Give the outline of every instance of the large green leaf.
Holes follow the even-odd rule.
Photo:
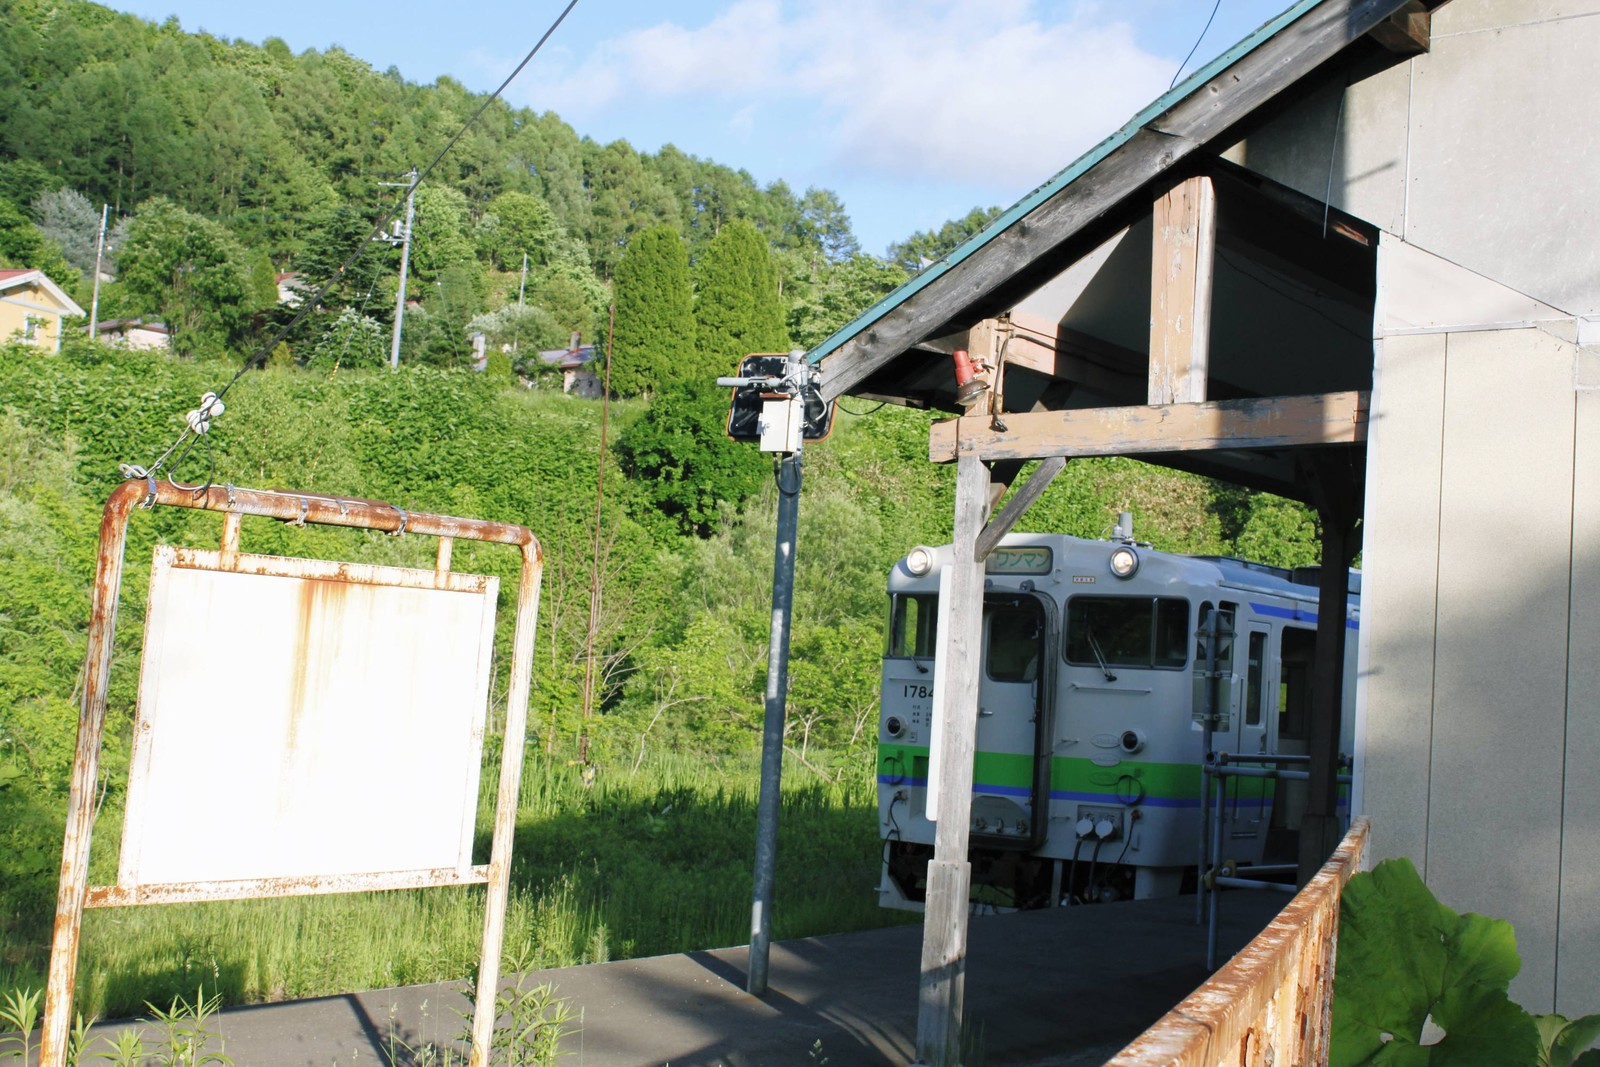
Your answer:
[[[1600,1036],[1600,1014],[1593,1014],[1570,1021],[1559,1013],[1535,1016],[1535,1023],[1538,1031],[1540,1050],[1537,1067],[1590,1067],[1594,1064],[1600,1064],[1600,1052],[1586,1051]]]
[[[1409,859],[1387,860],[1370,872],[1355,876],[1344,891],[1332,1025],[1331,1064],[1335,1067],[1421,1067],[1466,1067],[1536,1063],[1541,1045],[1535,1020],[1507,997],[1508,984],[1521,967],[1511,924],[1474,914],[1462,915],[1440,904],[1423,883]],[[1424,1045],[1424,1025],[1430,1018],[1444,1036]]]

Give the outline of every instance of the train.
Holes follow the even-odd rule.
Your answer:
[[[1296,858],[1297,830],[1305,805],[1313,655],[1319,606],[1317,568],[1293,570],[1231,558],[1172,554],[1134,540],[1131,516],[1124,512],[1108,540],[1092,540],[1061,534],[1007,534],[986,559],[979,693],[970,822],[971,907],[1010,910],[1169,896],[1193,890],[1203,869],[1202,850],[1221,827],[1216,855],[1242,875],[1288,870]],[[884,907],[921,911],[935,835],[929,787],[941,573],[952,558],[950,546],[913,548],[889,574],[889,634],[883,665],[877,760],[878,813],[883,852],[879,899]],[[1352,569],[1343,610],[1346,624],[1341,753],[1351,753],[1360,574]],[[1203,771],[1208,751],[1234,764],[1269,769],[1300,766],[1300,777],[1225,777],[1219,796]],[[1348,788],[1340,787],[1341,815],[1348,819]]]

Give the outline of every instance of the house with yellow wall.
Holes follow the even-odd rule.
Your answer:
[[[86,311],[41,271],[25,269],[0,269],[0,342],[19,341],[34,344],[52,351],[60,351],[63,318],[86,315]]]

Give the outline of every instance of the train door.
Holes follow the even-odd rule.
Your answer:
[[[1046,602],[1031,594],[989,594],[985,600],[983,631],[983,666],[980,679],[971,825],[973,843],[990,847],[1031,848],[1041,843],[1048,825],[1048,738],[1054,657],[1048,653],[1052,623]]]
[[[1312,675],[1316,631],[1305,627],[1285,626],[1280,630],[1278,662],[1279,675],[1275,687],[1275,700],[1268,707],[1271,751],[1289,755],[1306,755],[1309,751],[1309,730],[1312,696]],[[1282,801],[1273,814],[1273,828],[1289,831],[1298,830],[1307,802],[1308,786],[1306,782],[1290,781],[1281,785]]]
[[[1274,752],[1275,716],[1267,713],[1273,707],[1276,694],[1274,686],[1275,666],[1271,643],[1272,627],[1267,623],[1250,622],[1242,630],[1239,646],[1243,659],[1236,753],[1244,763],[1252,756]],[[1236,777],[1228,782],[1232,837],[1265,841],[1276,791],[1273,782],[1264,778]]]

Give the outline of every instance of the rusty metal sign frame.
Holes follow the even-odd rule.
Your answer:
[[[388,503],[315,494],[215,486],[196,490],[152,479],[126,481],[112,492],[102,515],[74,766],[71,781],[41,1038],[41,1067],[65,1067],[83,912],[86,906],[116,906],[199,899],[227,899],[467,884],[487,884],[481,958],[472,1026],[471,1067],[488,1067],[509,887],[512,839],[524,748],[543,555],[539,540],[524,526],[406,511]],[[220,557],[237,565],[242,517],[249,515],[300,525],[315,524],[437,537],[435,576],[443,582],[449,574],[453,544],[458,538],[517,547],[522,554],[500,772],[489,864],[470,868],[322,878],[265,878],[213,887],[202,897],[181,888],[125,893],[114,887],[89,887],[88,867],[115,629],[129,521],[136,510],[160,505],[212,511],[223,514]]]

